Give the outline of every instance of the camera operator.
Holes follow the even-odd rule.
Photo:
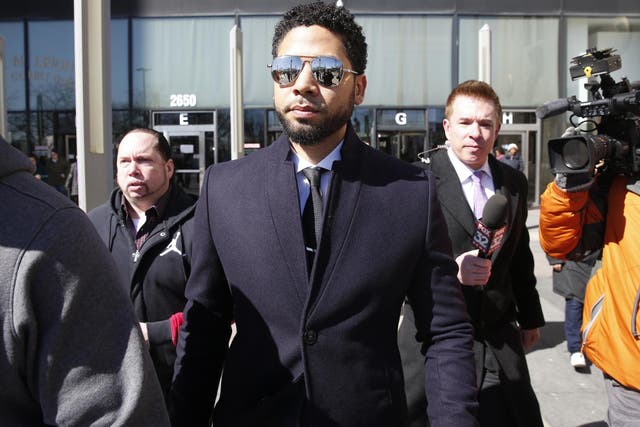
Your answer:
[[[609,404],[608,421],[610,426],[640,426],[640,343],[638,309],[640,294],[640,197],[638,189],[640,178],[639,173],[622,174],[614,168],[609,168],[606,172],[597,175],[591,172],[567,173],[557,173],[554,181],[550,183],[541,197],[540,218],[540,244],[546,253],[554,258],[580,260],[602,247],[602,267],[589,282],[585,295],[582,331],[584,352],[590,361],[603,371]]]

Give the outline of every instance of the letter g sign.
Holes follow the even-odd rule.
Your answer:
[[[400,112],[395,115],[395,121],[397,125],[401,125],[402,126],[407,124],[407,117],[406,113],[402,112]]]

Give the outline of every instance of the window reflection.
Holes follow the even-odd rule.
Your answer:
[[[257,149],[265,147],[265,121],[266,117],[265,110],[261,109],[244,109],[244,153],[249,154]]]
[[[23,110],[26,108],[25,95],[25,86],[24,82],[25,78],[24,47],[23,24],[18,22],[9,22],[7,23],[0,23],[0,36],[4,39],[5,59],[4,63],[5,69],[5,82],[6,104],[7,110]]]
[[[356,16],[357,22],[362,26],[369,46],[368,63],[365,72],[368,78],[368,84],[363,105],[443,105],[451,89],[452,25],[452,17],[418,16],[368,16]]]
[[[491,27],[492,49],[491,65],[492,69],[491,84],[499,95],[502,106],[525,106],[540,105],[549,100],[558,98],[558,56],[559,18],[519,17],[496,18],[482,17],[480,18],[460,18],[459,82],[478,78],[478,32],[483,25],[487,24]]]
[[[73,27],[73,21],[38,21],[29,23],[29,68],[30,98],[29,102],[31,110],[52,110],[75,109],[75,83]]]
[[[128,24],[127,20],[121,19],[111,21],[111,74],[112,100],[113,108],[127,108],[129,102],[128,77],[129,64],[128,57]]]
[[[233,25],[233,18],[164,18],[162,19],[133,19],[132,24],[132,76],[134,106],[145,108],[181,108],[185,107],[210,108],[229,105],[229,33]],[[184,105],[184,99],[189,99],[189,105]],[[197,100],[196,105],[191,105],[193,99]]]

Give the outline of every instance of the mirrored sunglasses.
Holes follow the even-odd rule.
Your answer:
[[[321,86],[330,88],[338,86],[342,79],[344,72],[349,72],[358,75],[359,73],[344,67],[343,63],[337,58],[329,56],[306,57],[294,56],[280,56],[273,59],[273,63],[267,66],[271,69],[271,74],[274,81],[280,85],[286,86],[294,83],[300,74],[306,62],[310,63],[311,71],[314,78]]]

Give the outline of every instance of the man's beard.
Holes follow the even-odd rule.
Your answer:
[[[353,109],[353,102],[350,101],[345,108],[341,108],[333,113],[328,115],[317,125],[313,125],[302,121],[288,120],[280,110],[276,109],[277,116],[282,125],[285,132],[291,141],[300,145],[307,146],[317,145],[323,140],[337,131],[345,125],[350,119]]]

